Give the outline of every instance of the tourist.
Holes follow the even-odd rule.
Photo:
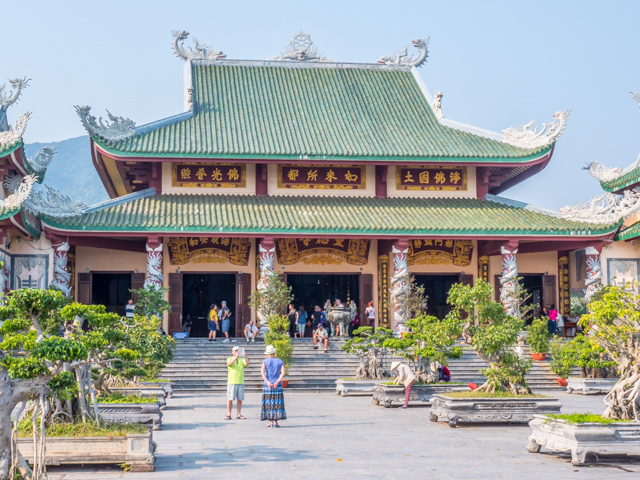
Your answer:
[[[312,338],[314,329],[312,323],[311,316],[308,316],[304,331],[304,336],[308,338]]]
[[[133,319],[135,315],[135,307],[134,303],[132,299],[129,299],[127,304],[125,306],[125,317],[128,319]]]
[[[367,324],[372,327],[375,326],[375,320],[376,310],[373,305],[373,301],[369,301],[368,304],[367,308],[365,310],[367,320]]]
[[[352,336],[354,330],[355,330],[360,327],[359,326],[359,314],[355,312],[354,318],[352,322],[347,328],[348,332],[348,336]]]
[[[239,347],[235,346],[232,349],[232,357],[227,358],[228,371],[227,392],[227,415],[224,420],[231,420],[232,405],[234,400],[237,402],[237,419],[245,420],[246,418],[241,414],[242,404],[244,400],[244,371],[245,367],[250,365],[249,359],[245,357],[244,348],[240,354]]]
[[[290,336],[294,335],[294,338],[297,338],[297,325],[299,313],[295,308],[293,304],[289,304],[288,316],[289,324]]]
[[[301,305],[299,308],[297,323],[297,334],[299,335],[299,339],[304,337],[304,332],[307,320],[307,313],[305,310],[304,306]]]
[[[576,312],[571,312],[569,317],[565,325],[566,337],[575,337],[577,332],[579,317]]]
[[[322,322],[323,318],[323,313],[320,306],[316,305],[312,314],[312,326],[313,330],[316,330],[319,324]]]
[[[227,306],[227,302],[223,300],[221,303],[221,307],[219,315],[220,323],[221,321],[222,331],[225,336],[225,340],[222,342],[229,342],[229,332],[230,326],[231,312]]]
[[[329,336],[328,331],[324,327],[324,326],[321,322],[313,333],[314,349],[318,349],[319,347],[318,342],[324,343],[324,351],[326,352],[328,348]]]
[[[279,427],[278,420],[282,420],[286,419],[283,390],[281,382],[285,374],[285,367],[282,361],[275,357],[276,349],[271,345],[267,345],[265,354],[269,357],[262,362],[261,373],[264,380],[261,407],[261,421],[268,420],[267,427]]]
[[[436,381],[442,383],[451,381],[451,375],[449,369],[445,366],[441,364],[437,361],[435,361],[430,364],[430,370],[434,373],[436,377]]]
[[[214,303],[210,305],[208,325],[209,335],[208,341],[215,341],[217,333],[218,327],[218,305]]]
[[[192,320],[190,314],[187,314],[186,318],[184,319],[183,326],[183,332],[187,334],[187,337],[190,337],[190,334],[192,326]]]
[[[248,324],[245,326],[245,330],[244,333],[247,343],[251,341],[251,342],[255,342],[255,338],[259,335],[259,330],[255,325],[253,320],[250,320]]]
[[[556,334],[557,326],[557,318],[558,312],[556,309],[554,304],[552,304],[549,312],[548,319],[548,326],[549,334],[554,335]]]
[[[407,408],[410,396],[411,389],[415,381],[415,376],[409,366],[403,363],[397,361],[392,363],[391,368],[392,372],[397,369],[397,376],[394,381],[394,384],[398,384],[403,383],[405,387],[405,404],[399,408]]]
[[[563,337],[565,332],[565,324],[564,319],[560,313],[559,311],[557,312],[556,323],[557,328],[556,331],[557,331],[559,336]]]

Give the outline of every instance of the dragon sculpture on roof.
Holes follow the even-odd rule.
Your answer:
[[[189,37],[190,33],[184,30],[178,30],[176,31],[172,31],[173,38],[173,42],[172,44],[176,55],[184,60],[205,60],[212,61],[225,59],[227,55],[219,50],[215,50],[209,46],[202,44],[195,38],[193,38],[194,48],[184,48],[184,41]]]
[[[20,79],[18,78],[10,79],[9,82],[13,87],[13,92],[10,94],[5,94],[6,84],[0,85],[0,108],[7,109],[11,105],[17,101],[23,89],[27,88],[30,79],[25,78]]]
[[[134,127],[136,123],[128,118],[112,115],[107,109],[107,113],[111,123],[104,121],[100,116],[96,122],[96,117],[90,114],[91,107],[85,105],[83,106],[75,106],[76,111],[80,118],[84,127],[91,136],[98,136],[109,141],[119,141],[135,135]]]
[[[42,150],[38,151],[34,157],[24,159],[30,173],[34,173],[38,176],[40,182],[44,177],[44,175],[56,152],[56,147],[46,146],[42,148]]]
[[[416,38],[411,41],[414,47],[420,51],[414,56],[408,56],[408,46],[406,46],[401,50],[388,55],[381,56],[377,61],[377,63],[389,65],[394,65],[412,67],[420,67],[425,63],[428,56],[428,50],[429,38],[422,39]]]
[[[588,170],[591,175],[596,179],[601,182],[606,182],[614,180],[619,177],[622,173],[623,169],[616,167],[607,167],[603,165],[598,164],[597,160],[587,164],[583,169]]]
[[[292,35],[290,42],[285,48],[285,52],[279,55],[267,58],[270,61],[293,61],[316,62],[333,62],[332,59],[325,57],[318,53],[317,48],[313,46],[313,42],[310,37],[310,35],[302,31]]]
[[[594,197],[589,201],[583,202],[575,206],[565,206],[560,211],[562,218],[575,221],[590,223],[611,224],[616,223],[640,211],[640,187],[624,191],[623,195],[618,195],[611,193],[607,193]]]
[[[9,128],[8,130],[0,132],[0,149],[6,148],[12,146],[21,139],[26,128],[27,123],[32,113],[28,112],[20,115],[14,125]]]
[[[535,122],[535,118],[530,122],[524,125],[518,125],[510,127],[502,131],[503,135],[503,143],[509,144],[516,147],[528,149],[534,149],[550,145],[556,141],[565,129],[571,110],[569,109],[564,111],[556,111],[553,115],[555,121],[545,124],[543,123],[541,128],[532,129]]]
[[[13,175],[8,177],[3,181],[3,185],[11,194],[4,199],[4,207],[9,209],[20,208],[28,199],[32,193],[34,184],[37,182],[37,175],[28,175],[24,177],[20,177],[19,175]]]

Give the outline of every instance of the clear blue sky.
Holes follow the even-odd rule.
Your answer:
[[[445,117],[495,131],[536,118],[538,123],[549,122],[555,109],[574,109],[567,128],[558,143],[550,165],[541,173],[502,195],[552,209],[582,201],[602,192],[595,180],[579,168],[593,159],[611,166],[625,166],[635,161],[640,150],[640,111],[628,92],[640,89],[640,28],[640,1],[417,1],[232,1],[35,1],[23,0],[19,2],[3,2],[0,59],[0,82],[20,75],[33,79],[19,103],[9,110],[10,121],[26,110],[34,112],[24,137],[27,142],[56,141],[85,134],[72,106],[86,103],[100,116],[108,109],[115,114],[129,117],[141,125],[182,111],[182,63],[171,50],[171,29],[185,29],[207,45],[223,50],[231,59],[261,59],[281,53],[292,35],[302,29],[309,34],[321,53],[338,61],[370,62],[409,43],[411,38],[431,37],[429,62],[419,70],[430,91],[442,90]]]

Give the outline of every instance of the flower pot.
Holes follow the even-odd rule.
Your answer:
[[[537,361],[541,361],[544,360],[547,354],[545,353],[532,353],[532,356],[533,360]]]
[[[557,378],[557,381],[560,386],[567,386],[568,384],[566,379],[561,378]]]
[[[282,385],[283,388],[287,388],[289,381],[288,379],[284,379],[281,381]]]

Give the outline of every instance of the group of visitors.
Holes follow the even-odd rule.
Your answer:
[[[221,303],[221,308],[219,309],[216,303],[211,304],[209,313],[208,328],[209,332],[208,341],[216,341],[217,332],[221,328],[222,333],[226,336],[223,342],[230,342],[229,336],[230,324],[232,313],[227,306],[227,302],[223,300]]]
[[[320,324],[324,325],[322,330],[328,332],[328,336],[332,335],[332,327],[328,319],[326,314],[320,305],[315,305],[310,315],[302,304],[297,310],[293,304],[289,304],[287,314],[290,326],[289,331],[290,336],[294,338],[314,337],[314,343],[316,333]],[[367,321],[369,325],[375,325],[375,320],[376,310],[373,306],[373,302],[371,300],[365,310]],[[357,312],[348,332],[335,331],[333,335],[350,335],[352,331],[359,327],[359,316]],[[340,299],[336,299],[333,305],[334,308],[344,307]]]
[[[283,362],[276,357],[276,348],[269,344],[264,352],[267,357],[261,364],[261,374],[264,381],[262,395],[260,420],[268,422],[266,427],[280,427],[277,421],[287,419],[286,415],[282,383],[286,370]],[[233,401],[236,401],[236,419],[246,420],[242,413],[242,404],[244,400],[244,369],[250,365],[250,361],[246,356],[244,350],[235,345],[232,349],[232,357],[227,358],[228,373],[227,392],[227,415],[224,420],[232,420],[232,413]]]

